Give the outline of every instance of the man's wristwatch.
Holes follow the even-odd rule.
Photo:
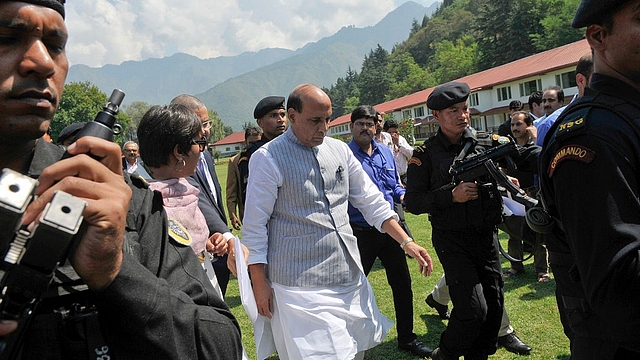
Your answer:
[[[401,243],[400,244],[401,249],[405,250],[404,249],[404,248],[408,243],[413,242],[415,241],[410,237],[409,237],[407,238]]]

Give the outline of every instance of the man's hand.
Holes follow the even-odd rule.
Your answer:
[[[88,202],[83,214],[87,228],[70,259],[72,265],[78,274],[92,290],[100,290],[108,286],[118,273],[122,264],[124,235],[127,214],[132,192],[128,185],[123,181],[121,163],[121,151],[118,145],[109,141],[93,137],[83,137],[66,149],[73,157],[59,161],[43,170],[35,193],[39,196],[28,207],[23,219],[23,224],[29,224],[39,218],[46,205],[50,202],[56,190],[61,190]],[[89,153],[99,161],[87,155]]]
[[[477,183],[473,182],[460,182],[452,191],[453,203],[463,203],[472,200],[478,199],[478,192]]]
[[[527,127],[525,131],[526,131],[528,138],[534,142],[536,142],[535,141],[537,137],[537,128],[534,126],[530,126],[528,127]]]
[[[273,310],[273,292],[266,278],[264,270],[264,264],[254,264],[249,266],[251,275],[254,295],[259,314],[268,318],[272,318]]]
[[[222,256],[227,253],[228,249],[228,243],[225,237],[221,233],[217,232],[207,239],[206,247],[206,251],[212,254],[215,254],[219,256]]]
[[[245,264],[248,262],[249,250],[245,245],[241,243],[241,248],[238,252],[235,245],[235,241],[232,239],[228,241],[229,247],[228,252],[229,250],[229,255],[227,259],[227,266],[232,273],[237,277],[236,256],[240,255],[244,256]]]
[[[418,261],[420,268],[420,273],[426,276],[432,275],[433,267],[433,262],[427,250],[419,245],[415,241],[407,243],[404,247],[405,252]]]
[[[398,133],[392,133],[391,136],[393,144],[397,147],[398,145],[399,147],[399,138],[400,134]]]
[[[242,223],[235,213],[230,213],[230,217],[231,223],[234,229],[238,230],[241,228],[242,224]]]
[[[508,180],[515,185],[519,187],[520,187],[519,180],[517,178],[510,176],[507,175]]]
[[[11,333],[16,330],[18,325],[17,321],[9,320],[0,320],[0,337],[5,336]]]

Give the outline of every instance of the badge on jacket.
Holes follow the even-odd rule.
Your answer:
[[[176,220],[168,217],[168,230],[170,238],[178,245],[185,246],[190,246],[192,241],[191,237],[187,230]]]

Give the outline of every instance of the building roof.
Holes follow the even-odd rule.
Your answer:
[[[243,143],[245,139],[244,138],[244,131],[239,131],[241,132],[233,132],[233,133],[218,141],[211,145],[214,146],[227,145],[232,144]]]
[[[457,79],[454,81],[466,82],[470,87],[472,92],[490,89],[497,85],[531,77],[541,74],[576,65],[582,56],[591,51],[587,41],[584,39],[579,41],[542,52],[493,68]],[[424,104],[434,88],[429,88],[424,90],[379,104],[374,106],[377,111],[387,113]],[[340,125],[350,121],[350,114],[346,114],[333,120],[330,126]]]

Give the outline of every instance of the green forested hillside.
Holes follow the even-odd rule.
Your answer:
[[[332,99],[335,117],[348,113],[359,104],[376,104],[402,96],[480,71],[510,62],[530,55],[579,40],[583,37],[583,31],[571,28],[570,24],[580,0],[445,0],[439,9],[430,17],[424,17],[421,22],[414,20],[409,38],[394,47],[390,53],[379,46],[366,55],[359,72],[351,68],[345,69],[346,75],[330,87],[325,89]]]

